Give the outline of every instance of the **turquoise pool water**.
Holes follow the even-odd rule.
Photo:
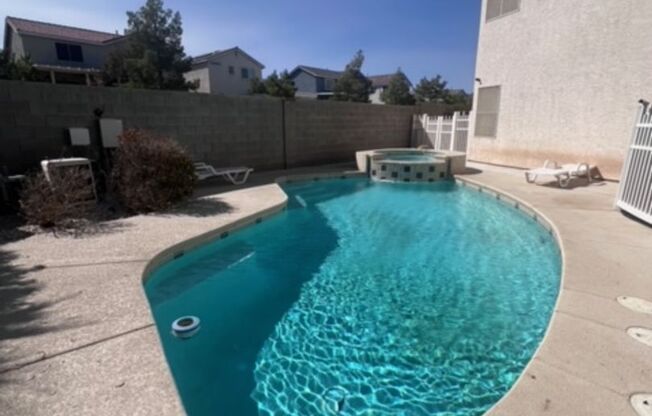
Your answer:
[[[385,160],[389,162],[395,161],[402,162],[431,162],[436,159],[433,155],[429,154],[425,154],[405,153],[398,152],[396,153],[387,153],[385,156]]]
[[[199,248],[157,269],[145,285],[168,362],[188,415],[480,415],[507,392],[535,351],[546,329],[558,291],[561,259],[552,237],[528,216],[483,194],[445,181],[431,184],[400,184],[374,183],[364,179],[334,180],[284,185],[290,199],[288,210],[266,221]],[[170,334],[171,321],[183,315],[197,315],[201,320],[201,331],[189,340],[179,340]]]

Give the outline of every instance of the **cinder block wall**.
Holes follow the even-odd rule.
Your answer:
[[[104,117],[122,119],[126,128],[144,128],[177,140],[190,152],[193,158],[219,166],[247,165],[259,170],[282,168],[287,161],[288,167],[354,160],[354,151],[369,148],[408,146],[413,107],[383,106],[298,100],[285,102],[285,141],[284,137],[283,100],[266,97],[230,97],[169,91],[138,90],[10,81],[0,81],[0,170],[16,173],[37,169],[41,159],[75,156],[94,156],[85,149],[72,148],[66,131],[67,127],[88,127],[93,141],[99,140],[94,108],[104,109]]]
[[[409,146],[413,107],[391,106],[307,100],[285,102],[286,135],[288,162],[289,167],[303,166],[318,163],[326,163],[330,161],[353,160],[355,151],[366,149]]]
[[[246,165],[261,169],[280,168],[283,164],[281,100],[266,98],[232,98],[168,91],[135,90],[122,88],[92,88],[80,86],[2,81],[0,85],[0,166],[6,165],[11,172],[22,171],[37,168],[41,159],[85,154],[87,150],[70,148],[66,127],[88,127],[94,140],[98,140],[97,123],[92,111],[97,108],[104,109],[104,117],[122,119],[126,128],[142,128],[171,137],[181,143],[196,159],[222,166]]]

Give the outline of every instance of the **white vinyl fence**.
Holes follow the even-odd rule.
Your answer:
[[[617,206],[642,220],[652,224],[652,109],[649,102],[641,100],[641,106],[638,113],[631,142],[622,171],[619,191],[617,199]]]
[[[425,114],[413,117],[412,145],[415,147],[421,145],[427,145],[431,146],[436,150],[446,150],[466,152],[468,144],[468,136],[470,115],[466,113],[455,112],[452,116],[429,116]]]

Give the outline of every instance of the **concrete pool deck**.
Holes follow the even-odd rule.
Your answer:
[[[283,174],[340,172],[343,166],[333,166],[253,175],[249,187],[220,194],[214,192],[236,189],[228,186],[201,188],[199,194],[210,195],[168,213],[132,217],[103,223],[95,233],[75,238],[48,234],[18,235],[0,245],[0,415],[138,414],[143,415],[175,415],[183,412],[164,358],[142,286],[141,274],[150,260],[167,247],[283,203],[285,196],[272,181]],[[561,294],[547,338],[515,387],[490,413],[497,415],[636,415],[628,401],[631,394],[652,392],[652,348],[634,340],[625,331],[632,326],[652,328],[652,316],[630,311],[615,300],[622,295],[652,299],[652,229],[612,210],[617,184],[605,183],[568,189],[526,184],[520,171],[479,166],[482,172],[462,176],[506,192],[528,202],[556,224],[565,248],[565,276]]]

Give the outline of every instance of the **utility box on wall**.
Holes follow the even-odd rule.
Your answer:
[[[118,146],[118,137],[122,134],[123,130],[123,125],[122,120],[118,119],[109,119],[103,118],[99,120],[100,126],[100,130],[103,146],[106,148],[114,148]]]

